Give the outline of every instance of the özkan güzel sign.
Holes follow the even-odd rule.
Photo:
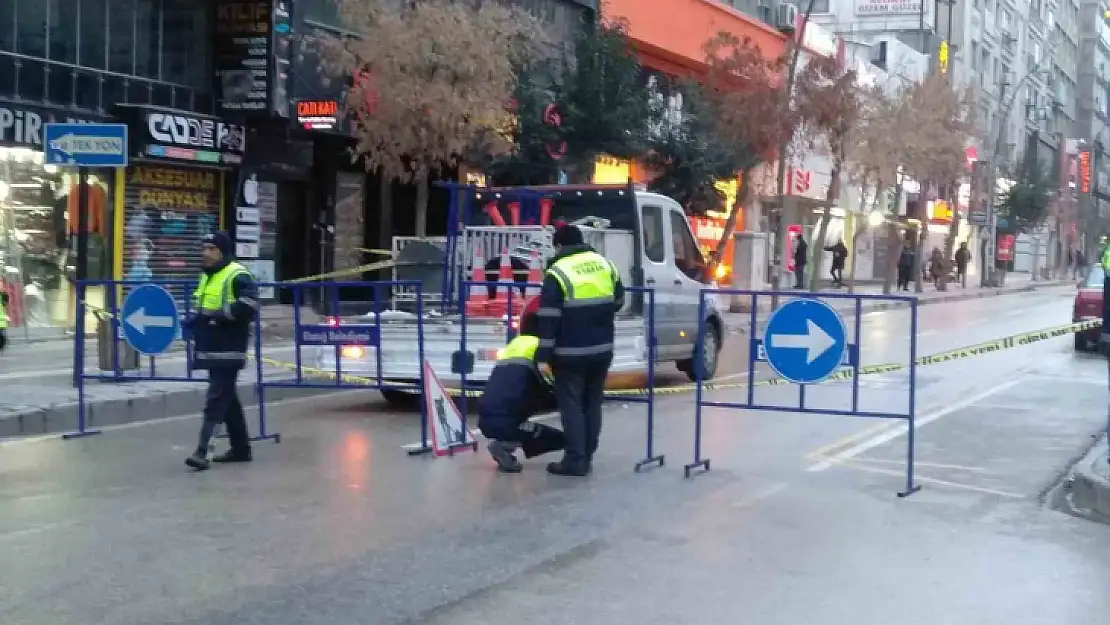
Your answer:
[[[290,60],[291,15],[286,0],[260,0],[248,1],[224,0],[216,4],[216,22],[215,61],[219,95],[218,106],[222,114],[264,114],[272,110],[284,116],[288,116],[288,103],[286,85]]]
[[[335,128],[338,122],[338,102],[334,100],[304,100],[296,102],[296,115],[297,123],[308,130],[329,130]]]
[[[855,11],[856,15],[919,15],[922,9],[922,5],[920,1],[906,0],[856,0]]]

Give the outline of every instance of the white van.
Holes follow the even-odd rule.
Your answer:
[[[480,249],[483,260],[499,259],[503,249],[538,250],[544,264],[554,251],[550,242],[554,228],[537,225],[494,225],[480,207],[504,203],[516,193],[541,194],[551,202],[550,224],[560,220],[580,224],[587,242],[616,265],[626,286],[651,288],[655,293],[656,362],[672,362],[693,380],[699,321],[699,291],[712,286],[709,268],[697,244],[681,206],[670,198],[624,186],[601,185],[564,186],[472,190],[462,235],[454,242],[437,240],[455,261],[447,262],[451,294],[422,281],[424,356],[447,386],[458,386],[465,372],[467,385],[486,381],[500,349],[507,343],[507,319],[466,316],[466,351],[461,350],[463,326],[458,299],[460,282],[473,276],[472,260]],[[337,354],[344,373],[377,379],[380,365],[381,379],[408,383],[420,378],[418,332],[410,290],[396,289],[392,310],[341,319],[336,323],[381,323],[380,348],[317,348],[315,366],[334,371]],[[644,371],[648,360],[648,296],[629,290],[617,318],[612,373]],[[707,297],[703,313],[707,325],[701,367],[704,380],[714,377],[726,328],[714,297]],[[383,392],[390,402],[408,399],[402,391]],[[405,278],[405,268],[398,266],[394,278]],[[304,362],[313,362],[306,347]],[[516,275],[517,282],[526,282],[526,276]]]

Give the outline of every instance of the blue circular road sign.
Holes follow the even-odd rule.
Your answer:
[[[123,303],[120,320],[125,338],[129,345],[142,354],[151,355],[163,353],[174,341],[178,335],[180,322],[177,305],[171,294],[165,289],[156,285],[148,284],[137,287],[128,294]]]
[[[809,384],[822,381],[835,371],[841,364],[847,348],[847,333],[842,319],[834,309],[821,300],[805,298],[793,300],[772,313],[763,335],[763,344],[768,364],[777,374],[788,381],[799,384]]]

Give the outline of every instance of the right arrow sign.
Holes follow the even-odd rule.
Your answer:
[[[776,310],[768,320],[762,342],[768,364],[779,375],[788,381],[800,384],[812,384],[825,379],[841,366],[848,346],[846,331],[842,319],[830,306],[821,300],[805,298],[793,300]]]
[[[771,348],[798,349],[806,349],[806,363],[811,364],[824,353],[836,345],[836,340],[823,330],[811,319],[806,319],[807,330],[806,334],[777,334],[771,335],[769,344]]]

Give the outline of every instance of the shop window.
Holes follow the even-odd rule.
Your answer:
[[[665,261],[664,232],[661,210],[658,206],[643,206],[643,243],[646,257],[653,262],[661,263]]]
[[[45,0],[48,6],[49,24],[49,59],[66,63],[76,63],[77,57],[77,34],[79,21],[76,19],[78,0]]]
[[[704,273],[704,262],[696,242],[690,232],[685,216],[675,211],[670,211],[670,217],[672,236],[672,243],[676,266],[688,277],[695,280],[700,280]]]
[[[158,0],[136,0],[135,57],[135,75],[151,78],[158,78],[160,74],[160,55],[162,31],[161,24],[162,12],[158,10]]]
[[[135,0],[109,0],[108,39],[108,70],[123,74],[133,74],[135,66],[134,60],[135,54]]]
[[[0,51],[13,51],[15,44],[16,20],[16,2],[5,2],[0,5]]]
[[[80,10],[81,20],[78,64],[85,67],[100,69],[106,68],[107,21],[106,0],[81,0]]]

